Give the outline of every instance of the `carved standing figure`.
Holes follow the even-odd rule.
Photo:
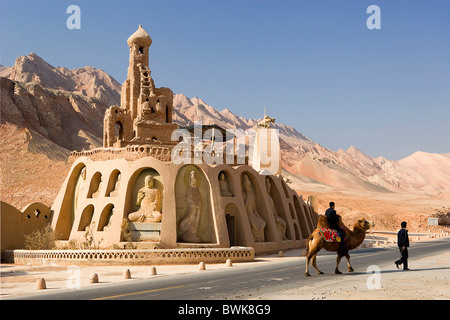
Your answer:
[[[197,180],[196,173],[194,170],[189,173],[189,185],[187,188],[185,196],[187,212],[184,218],[180,221],[179,226],[180,235],[178,237],[180,241],[185,242],[201,242],[201,239],[199,235],[199,226],[201,210],[201,196],[199,191],[197,188]]]
[[[160,222],[162,218],[161,209],[161,191],[154,187],[154,179],[152,175],[147,175],[145,178],[145,186],[138,191],[136,205],[141,207],[139,210],[128,215],[128,220],[132,222],[154,222],[152,223]]]
[[[222,196],[227,197],[232,197],[233,195],[231,191],[229,189],[228,183],[224,172],[221,172],[219,175],[219,185],[221,193]]]
[[[256,206],[256,201],[254,193],[252,189],[252,185],[248,176],[244,174],[243,179],[243,196],[246,209],[247,213],[250,223],[253,236],[255,242],[264,242],[265,240],[264,230],[267,223],[262,219],[257,211]]]
[[[271,194],[271,185],[270,181],[267,177],[266,180],[266,187],[269,203],[270,203],[270,207],[274,216],[276,223],[277,228],[282,240],[287,240],[286,235],[285,237],[286,229],[286,223],[279,215],[272,197]]]

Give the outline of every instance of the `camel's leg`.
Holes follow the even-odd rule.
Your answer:
[[[312,238],[307,243],[308,249],[308,253],[306,257],[306,265],[305,276],[310,276],[309,271],[309,265],[312,258],[314,262],[315,261],[315,257],[319,251],[320,251],[321,247],[317,241],[316,239]]]
[[[336,262],[335,274],[342,274],[342,272],[340,272],[338,267],[341,260],[341,258],[343,257],[338,254]]]
[[[310,254],[308,254],[306,258],[306,263],[305,276],[310,276],[309,269],[309,265],[311,258]]]
[[[354,270],[351,265],[350,260],[350,255],[347,253],[345,256],[347,260],[348,270],[349,272],[353,272]]]
[[[312,258],[312,266],[317,270],[318,274],[324,274],[323,272],[318,269],[316,262],[317,252]]]
[[[306,257],[306,265],[305,276],[310,276],[309,271],[309,266],[311,259],[313,256],[313,252],[311,252],[311,247],[310,245],[308,255]]]

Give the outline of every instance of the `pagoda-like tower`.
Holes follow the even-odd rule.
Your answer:
[[[104,147],[123,147],[131,145],[172,145],[171,136],[173,131],[177,129],[177,125],[172,124],[173,100],[173,92],[168,88],[155,88],[149,67],[149,50],[152,40],[146,31],[140,25],[137,31],[128,38],[127,43],[130,49],[130,55],[127,79],[122,86],[121,99],[121,106],[112,106],[106,111],[104,121]]]
[[[140,249],[170,250],[161,253],[161,263],[168,263],[169,253],[184,263],[192,263],[196,255],[200,258],[207,256],[218,260],[230,257],[237,258],[233,250],[253,251],[259,253],[302,247],[317,224],[318,216],[312,206],[287,185],[281,176],[260,173],[267,167],[254,168],[246,164],[210,164],[205,161],[198,163],[172,161],[172,151],[179,141],[171,141],[171,136],[178,125],[172,124],[173,92],[167,88],[155,88],[149,67],[149,50],[152,40],[141,26],[127,41],[130,51],[128,76],[122,87],[121,105],[108,108],[105,113],[104,124],[104,147],[71,153],[72,166],[51,208],[52,216],[51,225],[61,245],[86,244],[89,237],[91,243],[100,249],[123,248],[131,242]],[[110,256],[101,256],[97,250],[88,260],[97,263],[109,263]],[[260,133],[264,132],[273,119],[265,117]],[[141,258],[147,263],[155,263],[152,255]],[[172,249],[191,250],[187,255],[176,253]],[[129,255],[136,263],[143,261],[135,253]],[[207,250],[223,249],[220,254]],[[69,261],[65,252],[61,259]]]

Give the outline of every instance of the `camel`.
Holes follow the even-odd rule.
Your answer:
[[[348,249],[346,252],[339,252],[340,242],[328,242],[324,241],[318,231],[318,228],[325,227],[329,227],[328,222],[325,216],[320,216],[317,227],[309,237],[306,243],[306,267],[305,276],[310,276],[309,271],[309,266],[310,260],[312,265],[320,275],[324,273],[318,269],[316,263],[316,257],[318,252],[323,248],[329,251],[337,251],[338,253],[335,271],[336,274],[343,274],[339,270],[338,266],[343,256],[346,257],[348,264],[348,271],[353,272],[354,270],[350,263],[350,256],[347,251],[357,248],[364,241],[366,232],[369,228],[374,226],[373,222],[365,220],[365,218],[361,218],[356,221],[353,226],[353,230],[346,228],[346,232],[348,238],[345,243]],[[340,216],[339,225],[343,225]]]
[[[271,118],[269,116],[265,115],[263,119],[259,123],[258,121],[258,126],[262,127],[263,128],[269,128],[272,126],[270,125],[271,123],[275,124],[275,120],[277,119]]]

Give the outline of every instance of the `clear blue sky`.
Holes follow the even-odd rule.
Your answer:
[[[249,118],[262,117],[265,105],[278,122],[288,124],[323,146],[335,150],[353,145],[372,157],[383,156],[396,161],[417,151],[450,153],[450,1],[438,0],[409,1],[351,0],[340,1],[248,0],[81,1],[71,0],[38,1],[2,0],[0,4],[0,64],[10,66],[18,56],[35,52],[52,65],[76,68],[88,65],[103,69],[121,83],[125,80],[128,63],[127,39],[141,23],[154,41],[150,49],[150,66],[156,86],[168,86],[176,93],[182,93],[191,98],[197,96],[220,111],[226,107],[236,114]],[[77,4],[81,10],[81,30],[70,30],[66,28],[67,6]],[[370,30],[366,27],[367,7],[374,4],[381,8],[381,30]]]

